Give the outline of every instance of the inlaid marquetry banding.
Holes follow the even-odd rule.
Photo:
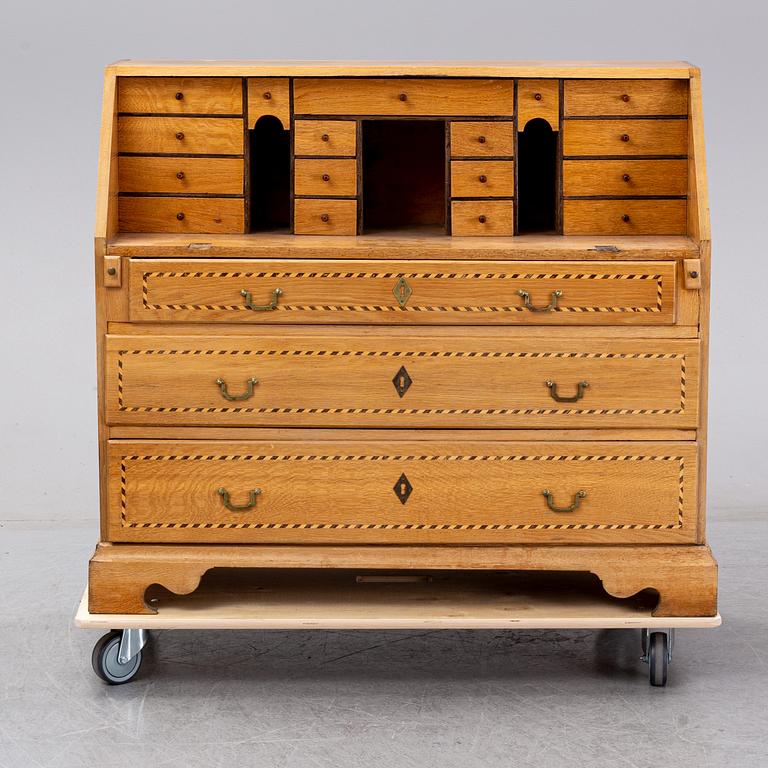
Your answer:
[[[119,350],[117,360],[117,386],[119,411],[129,413],[186,413],[301,414],[372,415],[542,415],[579,415],[583,416],[602,415],[681,415],[685,413],[686,401],[686,378],[685,353],[623,353],[451,351],[323,350],[171,350],[156,350]],[[127,355],[168,355],[195,356],[202,355],[270,357],[275,356],[378,357],[417,358],[423,357],[460,358],[537,358],[678,360],[680,364],[680,405],[675,408],[472,408],[417,408],[389,407],[369,408],[289,407],[291,408],[230,406],[212,407],[169,406],[127,406],[124,401],[123,358]]]
[[[421,455],[347,454],[343,455],[287,454],[266,455],[252,454],[220,455],[130,455],[121,457],[120,480],[121,527],[147,529],[275,529],[306,530],[312,529],[337,530],[429,530],[481,531],[496,530],[502,531],[517,530],[525,531],[542,530],[669,530],[682,528],[684,520],[684,480],[685,472],[684,457],[678,456],[623,455],[619,456],[567,455],[526,456],[522,455]],[[568,523],[492,524],[431,523],[294,523],[290,522],[276,523],[243,522],[221,523],[147,522],[130,522],[127,517],[127,463],[131,461],[267,461],[311,462],[316,461],[355,462],[359,461],[400,462],[426,461],[435,462],[513,462],[521,461],[541,462],[642,462],[673,461],[679,464],[678,484],[679,488],[677,522],[669,524],[610,524]]]
[[[286,279],[355,279],[396,280],[400,278],[426,280],[593,280],[655,281],[657,286],[656,304],[649,306],[567,306],[559,305],[552,311],[563,313],[657,313],[662,311],[663,279],[659,274],[545,273],[511,273],[457,272],[434,273],[402,272],[315,271],[299,272],[142,272],[142,300],[144,309],[158,311],[251,311],[244,303],[228,304],[160,304],[149,302],[149,279],[180,278],[186,279],[213,278],[251,279],[255,278]],[[392,305],[317,304],[299,305],[282,302],[274,310],[279,312],[312,311],[343,312],[347,311],[370,312],[465,312],[469,313],[520,312],[528,311],[524,305],[495,306],[400,305],[396,303]]]

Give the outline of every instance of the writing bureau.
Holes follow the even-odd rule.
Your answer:
[[[145,590],[157,584],[176,594],[192,593],[210,568],[370,569],[397,572],[415,569],[592,572],[615,598],[655,590],[654,618],[716,617],[716,565],[705,539],[706,408],[710,242],[699,70],[685,63],[471,63],[127,62],[106,69],[95,233],[102,538],[90,563],[88,609],[91,614],[155,614]]]

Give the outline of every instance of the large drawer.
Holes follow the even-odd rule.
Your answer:
[[[120,116],[118,120],[118,144],[120,152],[127,153],[200,154],[223,155],[242,155],[244,151],[244,134],[243,119],[236,118],[151,117],[134,117]]]
[[[152,113],[241,115],[243,111],[243,87],[241,78],[199,77],[119,77],[118,82],[118,110],[122,113]]]
[[[662,155],[685,156],[688,150],[688,120],[678,119],[667,119],[597,120],[585,119],[583,120],[565,120],[563,128],[563,152],[565,156],[658,156]]]
[[[295,115],[373,115],[436,116],[512,116],[514,109],[514,80],[493,79],[355,78],[297,78],[293,82],[294,110]]]
[[[109,424],[359,427],[693,427],[697,426],[699,341],[540,339],[483,337],[480,331],[453,337],[427,335],[424,331],[395,337],[354,329],[340,337],[317,329],[287,330],[279,336],[106,336],[106,419]]]
[[[452,432],[436,441],[366,439],[364,432],[358,439],[324,441],[109,441],[108,538],[112,541],[194,542],[391,543],[631,543],[694,543],[697,529],[697,445],[692,442],[547,442],[469,441]]]
[[[675,322],[676,263],[670,262],[536,262],[413,261],[406,264],[381,261],[304,260],[222,260],[132,259],[130,263],[130,320],[135,321],[180,321],[272,324],[276,323],[393,324],[568,325],[669,325]]]
[[[656,80],[630,79],[587,80],[566,80],[564,84],[564,116],[631,116],[654,115],[688,115],[688,95],[689,85],[687,80],[660,79]]]

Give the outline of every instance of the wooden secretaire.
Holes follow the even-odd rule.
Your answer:
[[[96,260],[102,539],[90,564],[89,608],[92,613],[153,613],[144,595],[151,584],[189,594],[211,568],[483,569],[593,572],[610,595],[626,597],[649,588],[659,592],[656,616],[713,616],[716,612],[716,566],[705,540],[706,403],[710,242],[699,70],[684,63],[483,63],[121,62],[106,69],[95,244]]]

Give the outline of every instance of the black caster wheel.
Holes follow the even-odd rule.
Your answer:
[[[127,664],[120,663],[118,659],[119,648],[122,635],[121,630],[113,630],[99,639],[95,645],[92,654],[92,666],[97,676],[110,685],[118,685],[130,682],[137,674],[142,664],[142,654],[140,650]]]
[[[649,635],[647,643],[649,669],[650,671],[650,685],[656,687],[663,687],[667,685],[669,654],[668,637],[666,633],[662,632],[654,632]]]

